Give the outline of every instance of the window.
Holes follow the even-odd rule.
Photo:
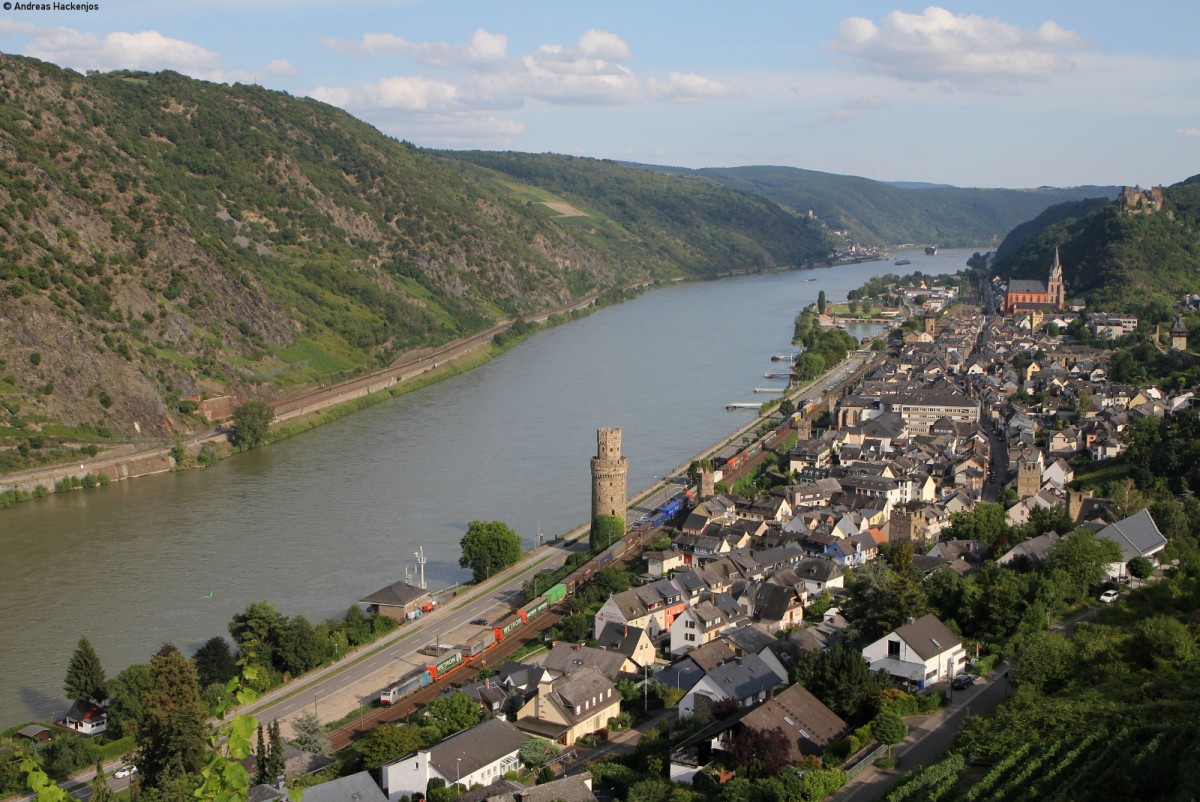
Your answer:
[[[693,619],[688,619],[685,624],[686,628],[691,629],[695,629],[695,623]]]
[[[900,641],[896,640],[888,640],[888,657],[898,659],[900,656]]]
[[[694,633],[685,633],[685,641],[689,641],[693,642],[697,639]]]

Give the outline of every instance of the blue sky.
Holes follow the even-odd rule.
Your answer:
[[[1174,183],[1200,171],[1200,4],[1188,2],[965,2],[934,6],[871,2],[610,0],[592,3],[496,0],[360,0],[342,3],[301,0],[197,0],[185,4],[145,0],[95,0],[96,11],[0,10],[0,51],[38,57],[76,70],[171,69],[206,80],[252,83],[333,103],[390,134],[422,146],[559,153],[693,167],[774,164],[888,180],[917,180],[969,186],[1008,186]]]

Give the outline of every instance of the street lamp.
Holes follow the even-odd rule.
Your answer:
[[[313,697],[314,695],[314,716],[318,715],[318,706],[319,692],[314,692]]]
[[[461,756],[456,759],[456,785],[461,785]]]

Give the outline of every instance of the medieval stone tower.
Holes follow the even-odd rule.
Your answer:
[[[932,335],[936,335],[936,325],[937,321],[936,316],[931,313],[926,313],[923,319],[924,328],[923,326],[924,333]]]
[[[1061,310],[1065,308],[1065,288],[1062,267],[1059,256],[1058,248],[1056,246],[1053,265],[1052,263],[1047,284],[1047,303],[1053,304],[1057,309]]]
[[[597,430],[597,456],[591,459],[592,489],[592,520],[603,515],[610,515],[625,520],[627,495],[626,486],[628,467],[627,458],[621,454],[621,442],[622,434],[620,428],[602,428]]]
[[[1172,349],[1186,351],[1188,347],[1189,330],[1180,314],[1176,319],[1170,331],[1171,343]]]
[[[1019,499],[1023,499],[1037,494],[1041,488],[1041,477],[1043,466],[1040,452],[1036,452],[1035,456],[1022,455],[1018,460],[1018,471],[1016,492]]]

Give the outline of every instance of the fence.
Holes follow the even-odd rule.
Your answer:
[[[883,744],[879,744],[873,749],[861,757],[852,767],[845,769],[848,778],[855,776],[873,763],[875,759],[886,752],[888,747]]]

